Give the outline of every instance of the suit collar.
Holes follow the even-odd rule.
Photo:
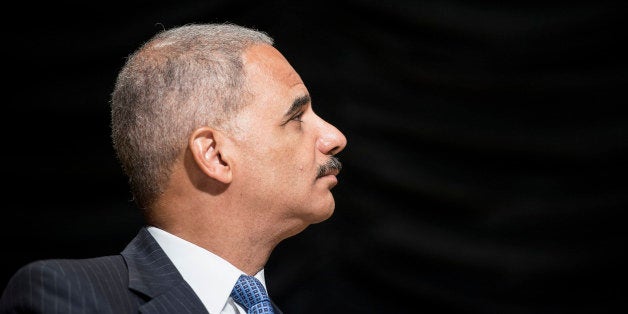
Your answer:
[[[144,313],[158,313],[175,311],[179,313],[208,313],[202,303],[155,240],[145,228],[141,228],[138,234],[127,246],[121,254],[124,258],[127,264],[129,272],[129,288],[149,300],[139,309]]]
[[[198,297],[180,274],[174,265],[147,229],[145,227],[140,229],[137,235],[121,253],[127,264],[129,275],[129,288],[142,296],[148,301],[140,307],[140,312],[145,313],[207,313],[206,309]],[[282,314],[281,310],[271,301],[276,314]]]

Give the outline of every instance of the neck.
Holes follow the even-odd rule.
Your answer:
[[[148,222],[157,227],[209,251],[219,256],[247,274],[253,275],[263,269],[271,253],[280,240],[276,240],[276,236],[266,230],[264,225],[243,217],[235,217],[236,210],[231,207],[217,205],[210,208],[181,207],[182,202],[166,202],[162,200],[151,210],[153,214]]]

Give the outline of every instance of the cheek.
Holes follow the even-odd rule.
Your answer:
[[[277,172],[275,179],[284,181],[282,185],[294,189],[306,185],[311,184],[316,175],[317,170],[316,157],[316,153],[314,147],[302,136],[295,135],[288,138],[284,137],[283,141],[277,141],[273,143],[274,145],[267,147],[266,154],[266,158],[271,164],[272,169]]]
[[[275,179],[279,181],[278,184],[282,185],[284,189],[291,190],[293,194],[297,194],[306,193],[307,187],[310,184],[313,177],[312,170],[308,164],[303,158],[304,157],[297,154],[290,155],[286,154],[281,157],[282,165],[276,165],[277,174]]]

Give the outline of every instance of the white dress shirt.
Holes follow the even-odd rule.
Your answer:
[[[210,314],[246,314],[245,310],[229,296],[239,276],[245,273],[220,257],[194,244],[153,226],[148,226],[148,230],[158,243],[180,273],[202,302]],[[263,269],[254,276],[266,287]]]

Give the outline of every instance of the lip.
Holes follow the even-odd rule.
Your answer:
[[[328,174],[323,176],[318,179],[321,179],[321,182],[325,182],[325,183],[330,190],[338,184],[338,180],[336,176],[336,175],[330,173]]]
[[[335,169],[330,170],[327,174],[326,172],[325,176],[327,176],[331,175],[336,176],[339,174],[339,170]]]
[[[335,169],[331,169],[331,170],[327,172],[321,176],[317,177],[319,178],[330,177],[334,177],[335,179],[338,174],[339,174],[339,170]]]
[[[325,183],[330,190],[338,184],[338,180],[336,176],[339,172],[337,171],[331,171],[316,179],[318,180],[322,180],[319,182],[325,182]]]

